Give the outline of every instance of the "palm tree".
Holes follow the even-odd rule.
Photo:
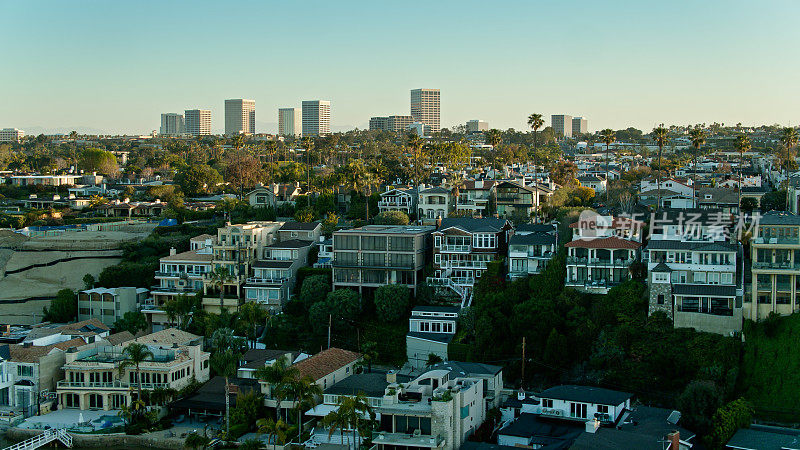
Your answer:
[[[609,199],[610,184],[609,177],[609,150],[610,144],[615,143],[615,132],[611,129],[608,128],[601,131],[600,134],[602,142],[604,142],[606,146],[606,187],[606,203],[608,203]]]
[[[493,155],[491,156],[492,163],[492,168],[496,170],[494,163],[496,159],[497,150],[497,146],[502,143],[502,136],[500,131],[496,129],[491,129],[485,132],[485,138],[488,143],[493,147],[491,151]]]
[[[307,173],[307,183],[306,187],[307,191],[307,194],[310,194],[311,189],[310,178],[310,174],[312,169],[311,162],[311,154],[314,148],[314,141],[312,137],[308,136],[302,139],[302,144],[304,149],[306,153]]]
[[[787,211],[789,208],[788,181],[789,162],[791,161],[792,149],[798,144],[798,135],[797,130],[793,127],[786,127],[781,130],[781,135],[780,140],[786,151],[786,157],[784,161],[785,174],[787,177],[787,184],[786,207]]]
[[[126,368],[133,367],[136,375],[137,393],[137,400],[142,400],[140,364],[148,359],[153,359],[154,355],[152,351],[145,345],[137,342],[132,342],[123,349],[123,356],[127,355],[126,359],[120,363],[119,368],[120,376],[124,373]]]
[[[289,397],[294,399],[296,404],[298,433],[298,438],[302,433],[302,412],[304,407],[313,407],[317,403],[317,398],[323,394],[323,390],[311,377],[307,376],[300,378],[296,378],[288,383],[286,391]]]
[[[350,418],[342,407],[342,400],[346,398],[345,396],[340,397],[339,408],[327,414],[322,420],[322,425],[329,429],[328,437],[330,438],[337,430],[340,432],[340,436],[341,444],[344,445],[344,430],[349,428],[350,422]],[[350,447],[348,440],[348,448]]]
[[[529,115],[527,123],[531,128],[534,136],[533,145],[534,150],[536,148],[537,140],[537,133],[538,129],[544,125],[544,122],[542,114],[534,113]]]
[[[271,391],[271,395],[276,401],[276,406],[277,416],[280,420],[281,414],[281,404],[286,397],[288,384],[299,376],[296,368],[292,367],[290,362],[287,357],[283,356],[276,359],[272,365],[261,367],[255,371],[255,378],[267,383]]]
[[[224,377],[225,387],[225,414],[226,436],[230,436],[230,417],[229,378],[236,375],[240,358],[240,354],[230,349],[226,349],[228,350],[215,352],[211,357],[211,365],[217,375]]]
[[[664,128],[662,123],[662,125],[654,129],[652,133],[655,141],[659,148],[658,153],[658,162],[657,185],[657,198],[656,209],[660,208],[661,192],[661,170],[662,154],[663,148],[666,144],[668,140],[668,130]]]
[[[219,289],[220,311],[224,308],[224,288],[225,284],[232,282],[234,278],[227,267],[219,266],[212,270],[209,275],[212,285]]]
[[[279,440],[281,444],[285,443],[289,427],[283,420],[279,419],[276,421],[270,418],[261,418],[263,419],[258,419],[256,423],[258,428],[257,431],[260,434],[266,434],[273,439],[269,439],[273,445],[273,449],[275,449]]]
[[[738,202],[740,207],[741,205],[742,175],[742,167],[744,163],[744,153],[745,153],[751,150],[752,146],[751,142],[748,136],[744,134],[738,135],[734,144],[735,148],[739,151],[739,185]]]
[[[697,155],[698,157],[700,147],[706,143],[706,135],[705,131],[701,128],[693,128],[689,133],[690,138],[692,145],[695,149],[693,153],[693,201],[692,206],[694,206],[696,199],[696,195]]]
[[[414,181],[416,192],[416,201],[417,209],[419,209],[419,187],[422,176],[425,154],[425,140],[416,133],[412,132],[408,136],[408,140],[407,145],[411,152],[411,157],[413,160],[413,169]],[[421,221],[421,218],[418,210],[414,213],[418,221]]]
[[[372,423],[375,419],[375,415],[364,392],[359,392],[355,397],[345,397],[340,401],[339,408],[339,412],[344,418],[353,432],[354,447],[358,449],[357,432],[362,434],[365,429],[364,425]],[[363,421],[363,417],[369,417],[369,420]]]

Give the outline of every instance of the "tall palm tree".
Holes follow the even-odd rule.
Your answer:
[[[123,356],[126,355],[126,359],[120,363],[119,368],[120,376],[124,373],[126,368],[133,367],[136,375],[137,393],[137,400],[142,400],[141,377],[140,367],[141,363],[149,359],[154,359],[154,354],[146,345],[136,342],[132,342],[123,349]]]
[[[340,410],[344,409],[342,413],[347,418],[353,433],[354,448],[358,448],[357,433],[363,433],[366,427],[364,425],[375,421],[375,414],[364,392],[359,392],[355,397],[345,397],[340,404]],[[368,420],[364,420],[364,417],[368,417]]]
[[[344,430],[349,428],[350,424],[350,418],[346,412],[342,407],[342,400],[339,403],[339,408],[327,414],[322,420],[322,424],[329,429],[328,437],[330,438],[337,430],[340,432],[340,436],[341,444],[344,445]],[[340,399],[345,399],[343,395]],[[350,448],[349,441],[347,447]]]
[[[416,133],[412,132],[408,136],[407,146],[411,152],[411,157],[413,161],[413,169],[414,181],[416,192],[416,199],[417,211],[414,211],[416,217],[419,222],[421,219],[419,212],[419,187],[424,167],[425,151],[425,140]]]
[[[735,148],[739,151],[739,172],[738,176],[739,180],[738,199],[739,206],[741,206],[742,176],[742,167],[744,163],[744,153],[745,153],[751,150],[752,146],[751,142],[748,136],[744,134],[738,135],[734,144]]]
[[[786,157],[784,161],[785,174],[787,179],[786,209],[789,209],[788,180],[789,163],[791,160],[792,151],[798,142],[798,131],[793,127],[786,127],[781,130],[781,135],[780,140],[785,148],[786,153]]]
[[[270,418],[260,418],[256,423],[258,428],[257,431],[260,434],[266,434],[272,439],[267,439],[271,441],[274,449],[276,448],[278,442],[284,444],[289,430],[289,426],[281,418],[276,421]]]
[[[304,407],[312,407],[316,405],[317,400],[323,393],[322,389],[309,375],[301,378],[296,378],[288,383],[286,391],[289,397],[294,399],[296,403],[298,434],[298,438],[302,433],[302,412]]]
[[[212,354],[210,361],[212,367],[217,375],[224,377],[225,387],[225,414],[226,436],[230,436],[230,417],[229,378],[235,376],[237,372],[239,361],[241,357],[239,353],[229,349],[222,351],[218,351]]]
[[[269,385],[272,397],[276,400],[276,405],[277,417],[281,418],[281,405],[287,394],[287,385],[298,377],[297,369],[291,366],[291,362],[285,356],[276,359],[272,365],[259,368],[255,372],[255,377],[260,380],[265,382]]]
[[[656,209],[660,208],[661,192],[661,182],[662,156],[663,148],[668,141],[668,130],[662,125],[654,129],[652,133],[658,147],[658,162],[657,185],[657,198]]]
[[[311,162],[311,154],[314,148],[315,143],[313,138],[311,136],[307,136],[302,139],[302,144],[304,149],[306,153],[307,175],[307,183],[306,187],[307,191],[307,196],[311,191],[310,174],[312,169]]]
[[[604,142],[606,146],[606,203],[608,203],[609,199],[610,184],[609,175],[609,149],[611,144],[615,142],[615,133],[612,129],[608,129],[608,128],[601,131],[600,134],[602,142]]]
[[[491,151],[491,164],[492,168],[496,171],[495,163],[497,158],[497,148],[502,142],[502,136],[500,130],[496,129],[491,129],[485,132],[485,140],[493,147]]]
[[[230,272],[227,267],[218,266],[212,271],[211,271],[209,275],[212,285],[219,289],[220,312],[224,307],[224,288],[225,284],[232,282],[234,278]]]
[[[689,136],[693,147],[694,147],[693,155],[693,201],[692,205],[694,208],[696,202],[697,162],[697,158],[700,151],[700,147],[706,143],[706,132],[701,128],[694,128],[689,132]]]
[[[543,115],[538,113],[534,113],[529,115],[527,123],[531,127],[533,134],[533,147],[535,150],[537,143],[537,133],[538,129],[544,125]]]

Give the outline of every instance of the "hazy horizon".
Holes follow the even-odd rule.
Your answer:
[[[159,128],[159,114],[197,108],[212,110],[212,131],[220,131],[224,124],[224,99],[249,98],[256,100],[257,132],[276,132],[278,107],[299,107],[302,100],[323,99],[332,101],[332,129],[366,128],[370,117],[409,113],[409,90],[420,87],[441,89],[442,125],[449,128],[475,118],[487,121],[492,128],[528,129],[524,119],[532,112],[544,113],[548,126],[551,113],[587,117],[590,130],[633,126],[647,131],[657,124],[726,123],[797,125],[798,60],[792,57],[800,32],[793,22],[800,12],[800,3],[784,0],[758,3],[716,0],[699,3],[684,0],[651,4],[618,1],[526,2],[407,2],[400,4],[313,1],[298,3],[179,1],[173,2],[4,1],[5,24],[0,33],[10,55],[0,77],[5,90],[0,107],[0,127],[18,127],[30,134],[67,130],[144,134]]]

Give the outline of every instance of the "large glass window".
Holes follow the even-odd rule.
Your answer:
[[[380,267],[385,265],[385,253],[363,253],[362,256],[364,266],[376,266]]]
[[[361,244],[362,245],[361,250],[386,250],[386,236],[363,236]]]
[[[359,250],[359,236],[339,235],[334,235],[334,249],[349,250]]]
[[[413,238],[409,237],[390,237],[389,242],[389,249],[395,251],[414,251]]]

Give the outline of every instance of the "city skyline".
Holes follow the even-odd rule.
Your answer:
[[[710,1],[699,4],[683,1],[654,5],[580,1],[561,4],[515,2],[489,9],[444,2],[425,6],[429,20],[417,24],[402,20],[410,5],[376,5],[354,2],[347,7],[319,2],[311,7],[289,4],[271,6],[248,2],[226,4],[209,2],[205,7],[187,8],[188,2],[159,4],[160,14],[144,17],[137,13],[141,5],[119,2],[98,4],[45,1],[36,4],[13,1],[4,4],[6,13],[17,18],[0,31],[0,39],[14,43],[20,61],[0,74],[0,83],[9,87],[0,110],[0,127],[17,127],[31,134],[41,130],[90,129],[105,133],[148,133],[159,128],[158,115],[166,111],[182,112],[188,104],[212,111],[212,134],[224,129],[224,99],[247,98],[255,100],[260,111],[256,132],[277,132],[277,109],[310,98],[326,98],[335,106],[331,131],[368,127],[369,117],[406,112],[409,90],[422,87],[442,90],[441,126],[449,128],[480,116],[495,128],[527,130],[526,115],[537,111],[546,117],[571,111],[591,119],[590,130],[633,126],[646,131],[659,123],[683,125],[704,122],[796,125],[794,100],[800,91],[793,79],[800,63],[789,57],[792,42],[800,41],[800,31],[790,22],[800,10],[800,4],[788,1],[760,3]],[[416,53],[414,58],[397,58],[398,52],[409,52],[406,42],[378,38],[395,34],[423,33],[437,51]],[[242,21],[236,28],[209,35],[202,46],[187,45],[197,37],[189,31],[235,20]],[[304,26],[335,29],[324,41],[301,35],[276,47],[275,41]],[[209,64],[209,58],[224,51],[233,64]],[[162,41],[175,41],[180,52],[158,48]],[[245,56],[267,50],[271,58],[254,59]],[[160,82],[176,76],[185,81],[179,86]],[[464,30],[458,23],[481,23],[477,29]],[[313,59],[302,50],[317,44]],[[269,16],[271,27],[255,26]],[[87,65],[95,57],[103,63]],[[274,70],[274,60],[284,69]]]

